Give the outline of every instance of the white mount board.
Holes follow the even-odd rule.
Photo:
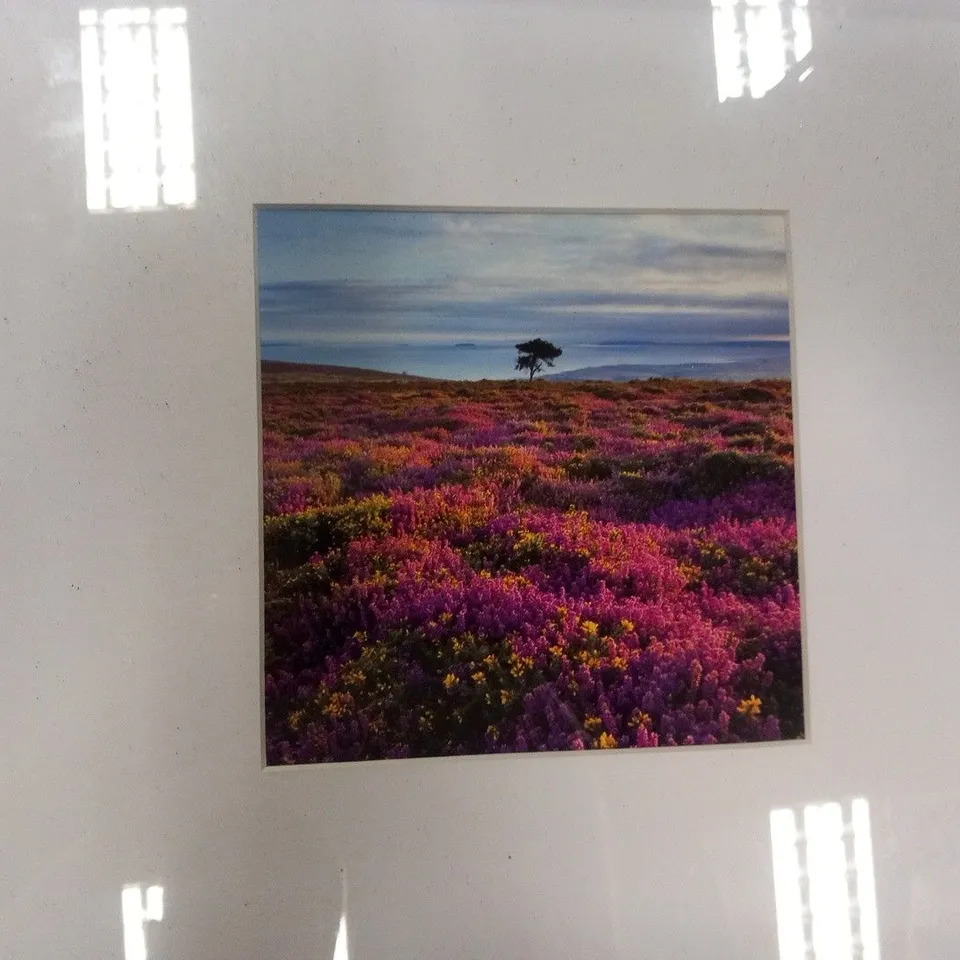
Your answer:
[[[345,910],[351,958],[728,958],[777,956],[777,935],[769,811],[861,796],[871,803],[881,955],[914,958],[956,955],[957,803],[954,606],[960,456],[958,142],[960,21],[950,5],[914,3],[814,7],[813,75],[754,100],[717,102],[710,3],[382,1],[293,5],[202,0],[188,6],[199,201],[194,209],[92,215],[86,208],[77,8],[59,0],[15,0],[0,16],[0,365],[4,415],[0,424],[0,615],[5,647],[0,696],[5,725],[0,802],[0,954],[13,958],[122,957],[121,890],[126,883],[164,886],[163,921],[147,923],[148,956],[248,960],[329,957]],[[769,747],[422,761],[263,771],[260,764],[256,340],[252,209],[255,202],[597,207],[787,209],[791,221],[807,656],[808,742]]]

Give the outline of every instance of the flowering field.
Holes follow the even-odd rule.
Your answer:
[[[607,748],[788,739],[803,736],[800,618],[790,384],[785,379],[742,383],[672,380],[632,382],[467,382],[344,375],[271,365],[263,373],[266,745],[269,764],[528,751]]]

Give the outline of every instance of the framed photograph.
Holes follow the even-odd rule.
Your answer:
[[[2,425],[0,623],[3,627],[4,786],[0,790],[0,957],[246,960],[626,960],[907,960],[960,957],[956,907],[959,782],[951,757],[960,645],[955,642],[960,430],[957,113],[960,18],[955,0],[638,0],[628,3],[415,0],[289,5],[250,2],[128,6],[13,1],[13,29],[0,29],[0,186]]]
[[[443,756],[744,743],[803,738],[804,712],[791,356],[790,271],[786,215],[777,212],[418,209],[262,206],[256,210],[262,429],[265,755],[269,765]]]

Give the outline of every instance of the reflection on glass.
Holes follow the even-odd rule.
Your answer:
[[[163,918],[163,886],[148,886],[144,896],[140,885],[128,885],[123,888],[121,898],[125,960],[147,960],[147,951],[145,929],[146,922],[151,921],[160,922]]]
[[[851,804],[831,803],[807,806],[801,811],[782,809],[772,811],[770,818],[780,960],[879,960],[879,944],[869,807],[865,799],[856,799]]]
[[[859,937],[862,949],[861,960],[879,960],[879,937],[869,804],[865,799],[859,798],[853,801],[851,807],[851,824],[853,840],[854,866],[857,889],[856,902],[859,908]]]
[[[126,209],[131,210],[193,205],[196,199],[193,126],[186,12],[182,7],[148,8],[114,8],[102,12],[86,9],[79,12],[88,210]]]
[[[848,877],[843,818],[840,803],[830,803],[820,806],[807,806],[804,811],[804,835],[806,839],[807,871],[814,957],[826,960],[845,960],[852,957],[852,939]]]
[[[341,917],[334,949],[333,960],[349,960],[349,955],[347,935],[347,929],[346,914],[344,913]]]
[[[812,48],[812,36],[808,0],[713,0],[714,41],[719,101],[744,97],[761,98],[780,82],[794,67],[808,56]],[[802,79],[809,75],[809,68]]]

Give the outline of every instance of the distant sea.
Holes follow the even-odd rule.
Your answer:
[[[693,340],[673,342],[665,338],[601,343],[559,343],[564,353],[548,374],[564,374],[584,370],[584,377],[591,379],[614,379],[684,376],[733,380],[790,376],[790,346],[788,341],[775,339]],[[402,343],[393,344],[352,342],[319,344],[263,341],[262,357],[266,360],[337,365],[455,380],[510,379],[520,375],[513,369],[517,354],[513,344],[459,343],[418,344]]]

